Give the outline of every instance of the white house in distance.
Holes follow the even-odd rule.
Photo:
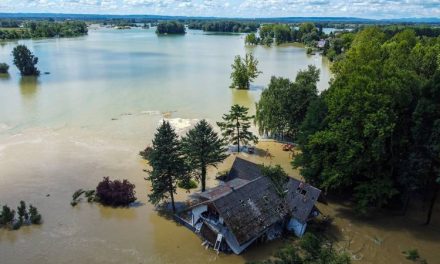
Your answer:
[[[286,185],[285,195],[281,196],[277,193],[271,180],[262,174],[259,165],[237,157],[230,171],[217,187],[191,195],[190,206],[176,215],[176,219],[199,235],[203,241],[203,245],[213,247],[215,251],[231,252],[238,254],[242,253],[246,248],[256,241],[272,240],[281,236],[286,229],[299,237],[303,235],[307,226],[307,221],[319,214],[315,204],[320,194],[320,190],[306,183],[291,178]]]

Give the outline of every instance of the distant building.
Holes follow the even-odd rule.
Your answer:
[[[286,193],[282,198],[276,191],[270,179],[262,175],[260,167],[256,164],[237,157],[229,173],[219,186],[200,193],[196,193],[191,196],[190,207],[179,213],[176,218],[186,226],[198,234],[204,240],[203,245],[214,247],[217,252],[222,251],[240,254],[256,240],[270,240],[280,237],[285,229],[289,230],[299,236],[304,234],[308,220],[320,214],[314,205],[320,194],[320,190],[310,185],[294,179],[290,179],[286,186]]]
[[[318,48],[323,49],[325,47],[327,40],[322,39],[318,41],[317,46]]]

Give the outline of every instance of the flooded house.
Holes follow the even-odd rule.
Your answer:
[[[286,183],[284,195],[280,195],[276,190],[270,178],[263,176],[259,165],[237,157],[230,171],[220,182],[218,186],[190,196],[188,207],[175,216],[183,224],[192,230],[202,238],[204,246],[211,247],[216,251],[231,252],[239,254],[256,241],[272,240],[281,236],[286,230],[300,237],[304,234],[308,220],[319,214],[315,204],[320,194],[320,190],[310,185],[292,178]]]

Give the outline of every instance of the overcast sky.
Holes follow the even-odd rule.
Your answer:
[[[0,12],[35,12],[68,13],[119,14],[147,14],[170,15],[199,16],[242,17],[265,17],[300,16],[337,16],[371,18],[431,17],[440,17],[440,0],[318,0],[0,0]]]

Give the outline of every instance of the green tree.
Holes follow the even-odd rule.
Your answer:
[[[20,224],[22,224],[29,219],[29,215],[27,211],[25,202],[24,201],[20,201],[20,205],[17,208],[17,212],[19,219]]]
[[[191,169],[197,171],[202,187],[202,192],[204,192],[206,187],[206,182],[207,166],[216,166],[216,164],[223,161],[228,156],[226,153],[227,149],[224,140],[220,139],[209,123],[205,120],[202,120],[197,123],[193,129],[189,130],[185,137],[182,138],[182,147]]]
[[[251,33],[247,35],[246,34],[245,40],[245,44],[248,45],[258,45],[259,43],[259,39],[257,38],[255,33]]]
[[[152,149],[148,156],[149,165],[153,168],[149,173],[148,179],[151,183],[152,188],[150,195],[148,193],[149,201],[155,205],[166,199],[171,199],[172,208],[174,213],[176,210],[174,200],[174,195],[176,192],[178,181],[183,180],[187,177],[187,169],[182,152],[182,147],[177,135],[169,122],[164,121],[159,128],[158,128],[152,143]]]
[[[427,79],[417,69],[409,58],[415,53],[418,40],[414,33],[410,31],[400,32],[389,38],[379,27],[369,27],[356,34],[350,49],[345,54],[345,58],[335,63],[333,67],[335,78],[327,92],[321,95],[322,99],[313,104],[314,116],[320,119],[313,123],[306,114],[307,125],[302,126],[300,136],[300,145],[302,153],[295,158],[294,165],[300,167],[302,175],[309,181],[326,190],[337,190],[352,194],[359,212],[365,213],[370,207],[380,207],[386,204],[396,195],[406,193],[418,176],[407,174],[410,154],[412,116],[421,86]]]
[[[0,63],[0,74],[8,73],[9,67],[9,65],[5,63]]]
[[[14,58],[14,63],[17,67],[22,75],[26,76],[31,75],[39,75],[39,71],[35,66],[38,62],[38,58],[34,56],[30,50],[24,45],[18,45],[13,49],[12,54]]]
[[[185,34],[186,32],[185,27],[182,23],[175,21],[167,21],[165,22],[160,22],[157,26],[156,33],[160,35],[161,34]]]
[[[5,225],[12,224],[13,221],[15,216],[15,211],[10,209],[7,205],[3,205],[2,210],[0,216],[0,225]]]
[[[412,130],[414,141],[414,150],[411,157],[412,168],[418,180],[418,184],[422,190],[426,193],[430,201],[429,208],[426,220],[426,224],[430,224],[433,209],[440,190],[440,71],[437,72],[429,83],[422,88],[421,95],[413,115],[414,126]]]
[[[36,207],[32,206],[32,204],[30,204],[29,207],[29,218],[32,224],[39,224],[41,223],[42,217],[39,213]]]
[[[224,114],[222,118],[225,122],[217,122],[217,125],[221,128],[223,137],[228,141],[238,147],[238,152],[240,152],[240,143],[245,145],[251,142],[257,143],[258,139],[253,133],[249,131],[251,125],[250,120],[254,118],[253,116],[248,116],[248,108],[236,104],[231,107],[229,114]]]
[[[255,121],[258,126],[260,134],[268,134],[272,136],[284,137],[286,135],[292,138],[296,137],[297,132],[306,115],[309,104],[317,98],[317,84],[320,72],[315,66],[310,65],[307,70],[298,72],[295,82],[291,82],[289,79],[272,77],[269,85],[267,89],[263,90],[260,100],[256,105],[256,112]]]
[[[233,70],[231,74],[232,83],[230,87],[232,88],[245,89],[249,89],[251,83],[261,72],[257,68],[258,62],[252,54],[248,53],[243,60],[238,54],[235,58],[234,62],[231,66]]]

